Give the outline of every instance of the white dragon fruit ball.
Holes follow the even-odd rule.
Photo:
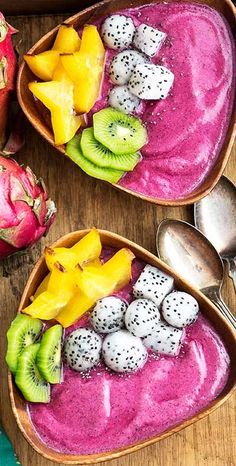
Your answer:
[[[156,65],[147,63],[143,63],[136,66],[132,72],[128,83],[128,87],[131,93],[132,93],[141,99],[150,100],[158,100],[165,99],[168,95],[174,81],[174,74],[164,66]]]
[[[113,15],[107,18],[102,25],[101,30],[101,36],[104,42],[107,47],[113,49],[117,50],[123,49],[127,47],[132,43],[135,30],[134,24],[131,18],[126,16],[116,14],[118,15]]]
[[[124,85],[125,86],[116,86],[110,91],[109,96],[108,102],[110,106],[119,110],[127,114],[133,113],[138,107],[140,103],[140,102],[139,98],[134,95],[129,91],[128,87]]]
[[[143,339],[143,343],[146,348],[150,349],[155,352],[158,353],[171,356],[177,356],[179,353],[183,336],[183,330],[174,327],[164,323],[165,322],[159,322],[155,327],[154,332]]]
[[[144,298],[149,299],[155,303],[157,307],[159,307],[167,294],[168,294],[173,290],[174,284],[174,278],[155,267],[150,265],[146,265],[135,284],[133,288],[133,293],[136,298]]]
[[[166,37],[165,33],[155,28],[149,26],[145,24],[140,24],[136,30],[134,36],[133,42],[136,48],[140,50],[150,57],[152,57],[156,55]]]
[[[114,296],[110,296],[102,299],[97,302],[90,316],[90,320],[93,327],[97,332],[102,333],[110,333],[115,332],[124,327],[124,323],[125,313],[127,308],[127,304],[119,298]]]
[[[119,85],[123,85],[127,83],[130,77],[132,72],[137,64],[146,63],[148,58],[143,54],[137,51],[133,50],[124,50],[113,57],[109,69],[109,77],[113,83]]]
[[[133,301],[128,307],[125,316],[125,320],[126,328],[134,335],[138,337],[144,337],[150,334],[154,331],[156,323],[160,321],[160,315],[159,311],[157,307],[153,302],[148,299],[144,299],[140,298]]]
[[[164,318],[167,322],[175,327],[179,328],[183,328],[188,325],[192,324],[196,320],[199,310],[199,306],[197,300],[191,295],[185,292],[179,291],[174,291],[165,298],[162,305],[162,313]]]
[[[66,363],[68,364],[70,368],[76,371],[84,371],[92,368],[99,362],[100,358],[101,351],[102,345],[102,340],[100,336],[96,334],[94,330],[87,328],[79,328],[71,333],[67,338],[65,343],[64,350],[64,355]]]
[[[119,373],[123,373],[135,371],[142,368],[147,360],[148,354],[146,349],[143,344],[141,339],[133,335],[126,330],[119,330],[119,331],[106,336],[103,342],[102,350],[105,363],[108,367],[114,371]]]

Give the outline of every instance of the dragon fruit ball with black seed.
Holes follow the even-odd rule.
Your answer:
[[[109,76],[111,81],[115,84],[119,85],[123,85],[127,83],[130,77],[133,70],[138,64],[147,63],[148,61],[147,57],[143,54],[135,50],[123,50],[114,56],[110,64],[109,71]]]
[[[161,321],[157,323],[153,332],[143,339],[144,346],[155,353],[162,354],[174,357],[178,355],[180,351],[182,341],[184,337],[183,329],[179,329]]]
[[[143,344],[141,339],[133,335],[126,330],[119,330],[119,331],[106,336],[103,342],[102,351],[105,364],[112,370],[119,373],[124,373],[135,372],[143,367],[147,360],[148,354],[146,349]]]
[[[192,324],[197,319],[197,315],[199,311],[199,306],[197,300],[193,296],[188,293],[180,291],[174,291],[166,296],[162,304],[162,313],[165,320],[171,325],[178,328],[183,328],[188,325]]]
[[[114,296],[109,296],[99,300],[96,304],[90,316],[90,320],[93,327],[95,331],[99,333],[104,334],[115,332],[121,329],[124,325],[125,311],[126,313],[127,306],[126,302],[119,298]]]
[[[154,57],[157,53],[166,37],[166,35],[164,32],[150,26],[146,24],[140,24],[137,28],[135,32],[134,39],[134,43],[135,47],[143,52],[150,57]]]
[[[134,112],[138,109],[140,102],[139,98],[134,95],[131,93],[126,85],[122,85],[124,86],[114,86],[111,90],[109,94],[108,102],[110,106],[119,110],[127,114],[133,113]]]
[[[142,338],[147,336],[153,332],[157,323],[160,321],[160,313],[157,306],[151,300],[147,299],[140,298],[133,301],[129,306],[126,312],[125,316],[125,320],[126,328],[134,335]]]
[[[135,27],[133,22],[131,18],[126,16],[116,14],[118,15],[113,15],[105,19],[102,25],[101,30],[101,36],[105,44],[108,48],[120,50],[130,46],[129,45],[132,43],[135,31]]]
[[[141,99],[150,100],[161,100],[165,99],[168,95],[170,91],[174,81],[174,74],[169,70],[166,67],[157,65],[150,63],[143,63],[137,65],[132,72],[129,79],[128,86],[131,93],[132,93]]]
[[[144,268],[138,279],[134,285],[133,289],[133,293],[136,298],[144,298],[149,299],[155,303],[157,307],[159,307],[167,294],[169,294],[173,289],[174,285],[174,281],[173,277],[172,277],[161,270],[151,265],[147,264]]]
[[[70,368],[76,371],[85,371],[91,369],[96,366],[100,359],[101,352],[102,346],[102,340],[100,336],[93,330],[89,328],[79,328],[71,333],[67,338],[64,347],[64,357],[66,362]]]

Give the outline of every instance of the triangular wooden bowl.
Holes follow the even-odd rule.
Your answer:
[[[174,277],[176,287],[181,290],[184,290],[192,294],[198,301],[202,312],[211,322],[224,341],[231,359],[231,368],[227,384],[220,395],[204,409],[189,419],[168,430],[163,433],[144,441],[115,450],[97,454],[83,455],[71,455],[60,453],[46,446],[37,435],[31,423],[29,415],[26,407],[26,403],[14,383],[11,374],[8,375],[9,390],[12,407],[17,423],[21,431],[32,447],[45,458],[64,464],[92,464],[116,458],[138,450],[152,444],[177,432],[209,414],[225,402],[236,388],[236,334],[214,306],[204,295],[195,289],[188,283],[177,276],[175,272],[151,253],[134,243],[116,234],[106,231],[100,230],[101,239],[104,246],[109,246],[117,248],[127,247],[131,249],[136,257],[152,265],[156,266]],[[30,298],[47,273],[47,269],[43,256],[36,264],[28,280],[20,303],[19,310],[20,311],[29,304]],[[71,233],[59,239],[53,246],[64,247],[70,247],[83,237],[90,230],[83,230]]]
[[[121,186],[117,184],[113,186],[122,191],[124,191],[137,197],[156,204],[172,206],[185,205],[193,203],[205,196],[213,189],[223,172],[228,161],[236,133],[236,105],[234,105],[234,109],[222,149],[214,166],[205,180],[190,194],[183,199],[173,200],[165,200],[157,198],[148,197]],[[36,78],[33,75],[26,64],[22,63],[19,70],[17,84],[18,100],[26,116],[38,132],[53,146],[61,153],[65,155],[65,146],[55,146],[52,130],[43,119],[38,107],[35,103],[32,93],[28,90],[28,83]],[[86,23],[92,23],[99,18],[106,16],[123,8],[132,7],[149,3],[159,3],[161,0],[121,0],[118,2],[115,0],[105,0],[82,11],[66,20],[65,23],[73,26],[77,29]],[[227,20],[235,36],[236,10],[233,4],[230,0],[200,0],[198,3],[206,4],[214,8],[223,14]],[[58,26],[42,37],[27,53],[39,53],[51,48],[59,26]],[[191,2],[196,0],[185,0]],[[174,0],[178,2],[183,0]]]

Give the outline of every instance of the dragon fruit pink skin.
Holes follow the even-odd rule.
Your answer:
[[[56,210],[54,202],[49,199],[42,180],[37,180],[30,168],[24,168],[18,165],[16,161],[0,156],[0,257],[1,259],[19,250],[24,249],[33,244],[46,234],[54,219]]]
[[[7,127],[9,122],[9,118],[11,110],[11,104],[14,98],[15,83],[17,68],[17,58],[12,43],[11,36],[17,32],[15,29],[6,22],[2,13],[0,11],[0,107],[1,111],[0,126],[0,152],[4,155],[9,155],[15,153],[21,148],[24,142],[21,129],[17,120],[15,127],[15,116],[10,123],[11,127],[9,132]],[[9,143],[7,140],[9,136]],[[20,119],[22,121],[22,115]]]

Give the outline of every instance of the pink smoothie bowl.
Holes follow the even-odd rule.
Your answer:
[[[231,0],[175,1],[170,0],[166,2],[138,0],[134,1],[121,0],[118,5],[115,0],[105,0],[82,11],[66,20],[65,24],[71,25],[79,31],[85,23],[95,24],[99,27],[104,18],[114,13],[122,13],[133,18],[134,23],[143,22],[163,29],[170,41],[163,45],[159,56],[153,59],[155,64],[162,63],[174,72],[175,80],[171,93],[164,101],[143,101],[139,117],[143,119],[148,131],[148,141],[142,150],[142,159],[132,172],[125,174],[118,183],[113,185],[117,189],[126,193],[159,205],[175,206],[192,204],[208,194],[217,183],[223,172],[229,159],[236,132],[235,117],[235,53],[234,42],[236,10]],[[17,89],[19,102],[26,116],[38,132],[61,154],[66,155],[64,146],[55,146],[52,130],[50,124],[29,90],[28,83],[36,79],[26,64],[22,62],[18,76]],[[107,105],[107,97],[110,87],[107,71],[113,53],[109,49],[106,55],[106,64],[100,98],[92,109],[91,114]],[[27,53],[36,54],[51,48],[59,27],[57,26],[38,41]],[[189,37],[183,34],[187,30]]]
[[[33,448],[45,458],[64,464],[92,464],[116,458],[139,450],[160,440],[172,435],[195,422],[207,416],[224,403],[233,393],[236,388],[236,369],[235,365],[236,353],[236,336],[234,331],[217,309],[204,295],[182,279],[170,268],[151,253],[125,238],[107,231],[99,230],[102,244],[104,249],[110,248],[119,249],[125,247],[130,249],[136,257],[136,263],[149,264],[160,269],[174,278],[176,289],[188,292],[198,301],[200,311],[199,324],[193,328],[193,332],[190,336],[192,346],[197,331],[200,345],[207,346],[207,337],[210,347],[206,350],[211,360],[213,355],[213,365],[216,366],[213,372],[219,374],[215,377],[218,381],[222,366],[214,363],[222,358],[227,362],[227,371],[219,391],[212,398],[214,379],[210,389],[208,384],[204,385],[207,392],[203,404],[195,404],[189,415],[185,413],[184,420],[175,421],[168,428],[167,423],[161,433],[151,434],[143,440],[131,442],[127,436],[124,444],[118,448],[113,444],[112,448],[100,451],[100,453],[89,453],[85,450],[80,454],[61,451],[60,447],[47,444],[38,434],[34,425],[35,417],[32,413],[32,409],[25,400],[17,388],[10,373],[8,378],[10,397],[13,411],[18,425],[25,438]],[[36,264],[31,273],[22,296],[19,308],[19,312],[29,304],[31,297],[47,273],[47,269],[44,256]],[[73,232],[59,239],[52,247],[71,247],[87,234],[88,230]],[[47,412],[50,418],[50,404],[46,407],[39,405],[35,407],[36,416],[40,423],[46,422]],[[89,423],[89,408],[85,418],[86,405],[77,420],[79,428],[83,425],[93,431],[94,424]],[[94,394],[98,392],[94,389],[85,393],[87,401],[91,400],[91,406],[99,400]],[[66,384],[73,380],[72,386],[77,386],[76,373],[72,374],[72,380],[65,369]],[[128,379],[128,386],[131,392],[127,393],[131,401],[132,395],[132,388],[135,384],[135,376]],[[207,329],[216,341],[220,341],[218,356],[210,336]],[[80,396],[80,389],[74,393],[75,397],[68,402],[77,407],[76,399]],[[54,434],[59,436],[59,430],[64,428],[66,416]],[[125,394],[126,379],[119,379],[119,385],[121,389],[121,382]],[[193,359],[188,357],[183,359],[188,364],[195,364]],[[180,382],[181,391],[187,389],[187,384]],[[190,367],[186,371],[191,375],[196,373]],[[56,388],[56,398],[60,397],[57,391],[61,389],[59,384]],[[70,393],[71,388],[67,385],[64,394]],[[161,365],[168,363],[164,357],[161,361]],[[89,435],[85,440],[89,442],[93,439]],[[90,416],[96,417],[94,408]],[[138,381],[142,377],[141,373],[137,375]],[[109,431],[102,441],[109,437]],[[123,397],[123,404],[128,401]],[[83,402],[79,399],[78,406]],[[81,448],[85,448],[84,442]],[[199,328],[201,335],[199,339]],[[151,367],[147,366],[147,371]],[[54,401],[57,402],[54,395]],[[224,355],[228,356],[224,359]]]

